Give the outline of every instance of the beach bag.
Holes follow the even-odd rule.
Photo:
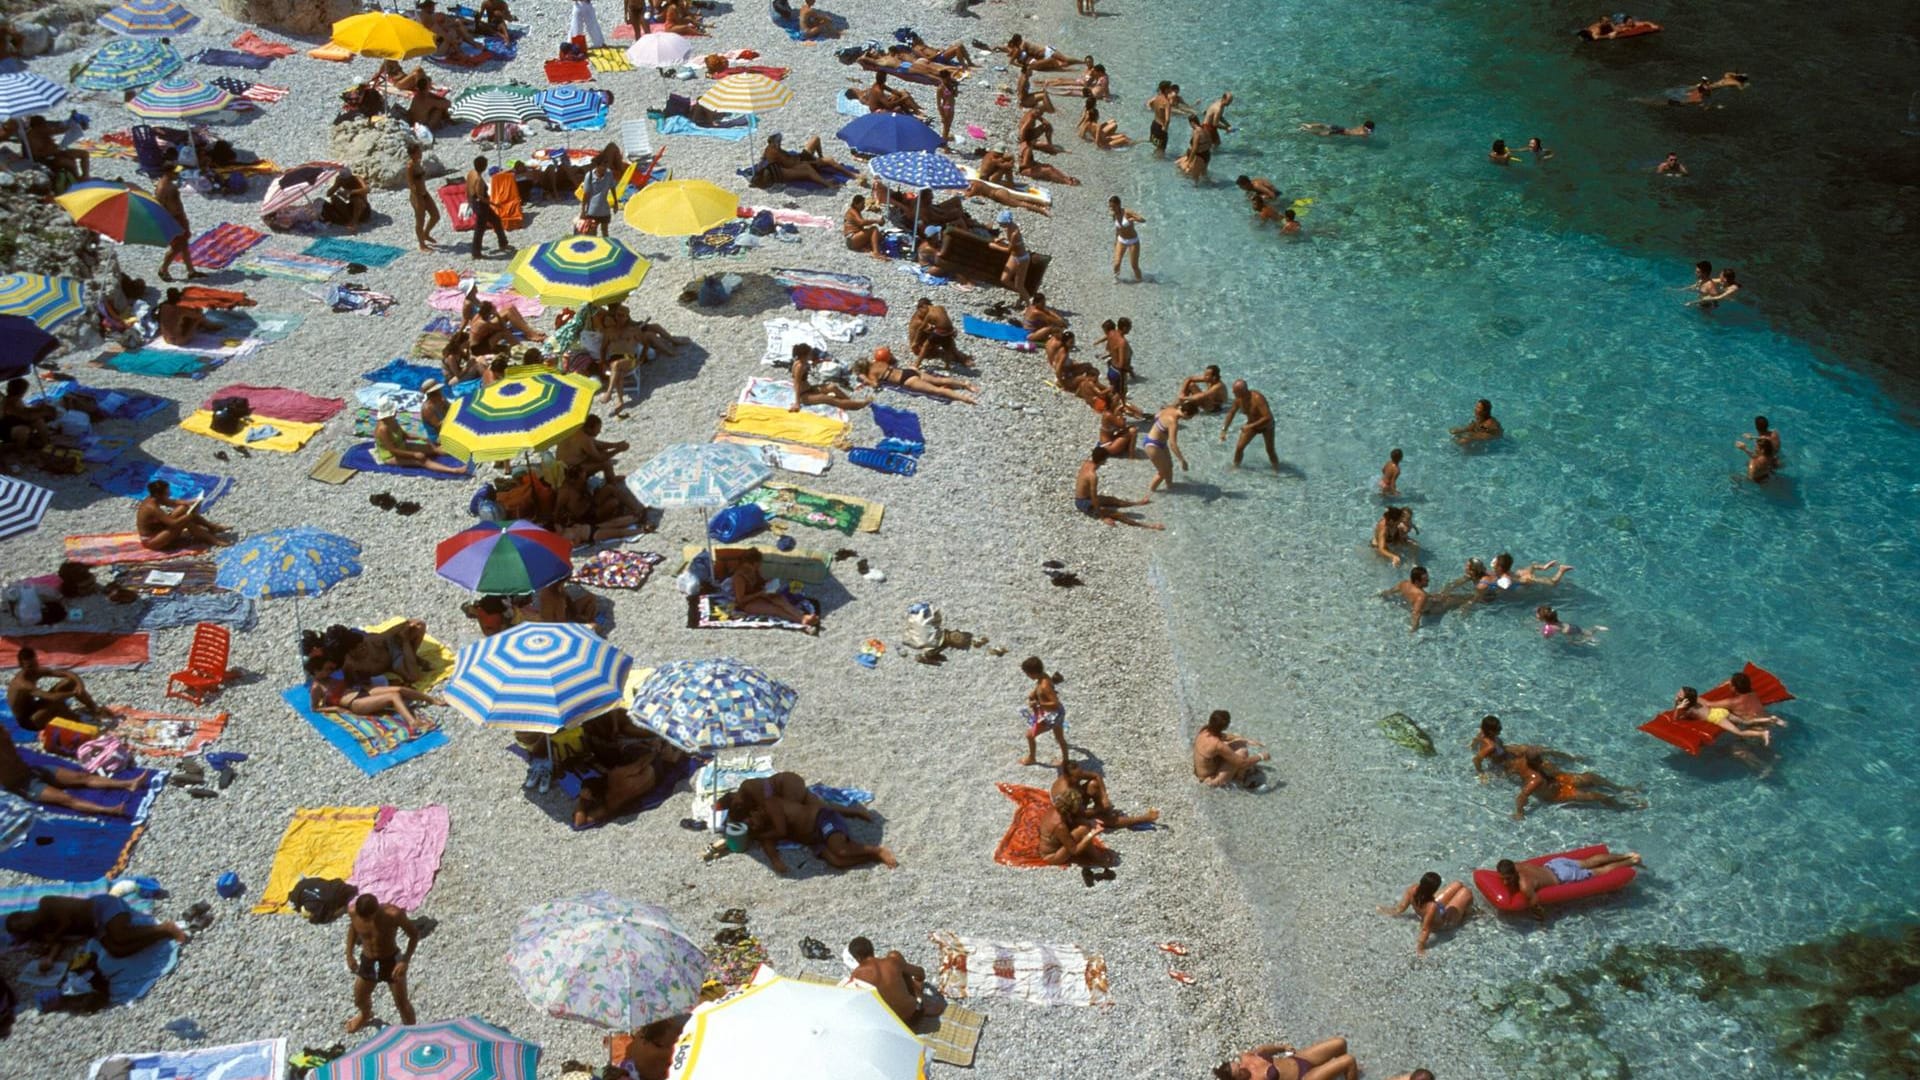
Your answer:
[[[302,877],[288,894],[288,905],[304,915],[310,923],[320,924],[331,922],[343,914],[358,892],[356,888],[338,879]]]
[[[748,503],[722,510],[710,520],[707,531],[712,540],[722,543],[732,543],[765,529],[766,521],[764,510],[757,504]]]
[[[127,743],[115,736],[103,735],[87,741],[78,748],[75,758],[84,769],[97,775],[108,776],[130,767],[133,762],[133,755]]]
[[[209,424],[211,430],[223,435],[234,436],[245,430],[251,415],[250,403],[243,397],[225,397],[217,399],[211,403],[212,418]]]
[[[776,227],[771,210],[763,209],[754,214],[749,226],[749,232],[755,236],[765,236],[770,235],[776,231]]]
[[[944,640],[941,612],[928,602],[922,601],[910,605],[907,614],[907,628],[904,641],[909,648],[925,651],[938,647]]]
[[[40,731],[40,744],[47,753],[69,758],[76,758],[82,747],[99,736],[100,727],[65,717],[57,717],[51,721]]]

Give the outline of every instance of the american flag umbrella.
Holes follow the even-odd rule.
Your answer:
[[[58,340],[31,320],[17,315],[0,315],[0,378],[11,378],[25,373],[59,345]]]
[[[96,23],[123,36],[138,38],[157,38],[180,34],[191,30],[201,22],[200,18],[174,0],[128,0],[98,16]]]
[[[156,83],[141,91],[126,107],[136,115],[148,119],[177,120],[205,116],[225,110],[235,98],[224,89],[190,76],[174,76]]]
[[[171,45],[163,41],[126,38],[118,38],[108,42],[93,53],[74,80],[77,89],[118,92],[145,86],[171,75],[183,65],[183,59]]]
[[[601,91],[581,88],[576,86],[559,86],[538,93],[537,100],[548,121],[564,129],[602,129],[606,123],[608,107]]]
[[[310,162],[288,170],[270,184],[260,209],[261,218],[265,218],[284,210],[299,205],[324,192],[340,174],[344,166],[330,162]]]
[[[314,1080],[534,1080],[542,1048],[473,1016],[434,1023],[393,1026],[313,1072]]]
[[[52,490],[9,476],[0,476],[0,540],[37,529],[52,499]]]
[[[35,72],[23,70],[0,75],[0,120],[40,113],[65,100],[69,93],[65,87]]]
[[[798,698],[797,691],[742,661],[721,656],[666,663],[639,680],[629,700],[629,715],[636,721],[689,753],[704,753],[734,747],[778,743]]]
[[[449,703],[480,725],[511,730],[552,733],[619,707],[632,662],[629,656],[582,624],[529,622],[464,645],[457,654],[453,673],[441,691]]]
[[[0,315],[20,316],[31,320],[43,329],[52,330],[85,309],[84,286],[74,278],[20,272],[0,275]]]

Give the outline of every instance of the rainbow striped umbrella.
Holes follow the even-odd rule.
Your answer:
[[[98,24],[116,33],[133,38],[160,38],[190,31],[200,23],[200,18],[174,0],[127,0],[96,18]]]
[[[78,224],[123,244],[166,246],[185,231],[179,221],[149,194],[139,189],[110,181],[89,180],[77,183],[53,200],[68,212]]]
[[[224,89],[188,75],[165,79],[142,90],[127,106],[135,115],[150,119],[177,120],[206,115],[224,110],[234,101],[234,96]]]
[[[315,1071],[313,1080],[534,1080],[542,1048],[473,1016],[434,1023],[394,1026]]]
[[[454,402],[441,428],[440,443],[444,451],[466,461],[506,461],[522,453],[543,450],[572,434],[584,424],[599,384],[589,376],[543,372],[510,376]]]
[[[164,78],[180,68],[185,61],[171,45],[163,41],[117,38],[101,46],[85,63],[74,83],[77,89],[119,92],[145,86]]]
[[[555,732],[620,706],[632,658],[581,624],[529,622],[467,644],[458,651],[453,672],[442,692],[452,705],[480,725],[520,731]]]
[[[21,272],[0,275],[0,314],[26,317],[47,331],[55,328],[85,309],[84,286],[77,279]]]
[[[572,573],[570,540],[525,521],[515,521],[504,525],[485,521],[453,536],[436,546],[436,572],[442,577],[472,592],[494,595],[524,595],[568,578]]]
[[[615,299],[637,289],[648,273],[650,262],[618,241],[604,237],[572,236],[520,251],[510,264],[515,290],[549,304],[581,305]]]

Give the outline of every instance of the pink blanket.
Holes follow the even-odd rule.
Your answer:
[[[450,815],[446,806],[435,804],[414,811],[383,807],[377,823],[359,851],[349,883],[385,902],[411,912],[423,903],[434,881],[450,832]]]
[[[832,219],[797,209],[749,206],[741,206],[736,213],[739,218],[752,218],[763,210],[770,211],[775,224],[792,224],[798,227],[829,227],[836,223]]]
[[[214,400],[224,397],[245,397],[254,415],[264,418],[309,423],[323,423],[344,408],[345,400],[318,397],[288,388],[254,386],[246,384],[232,384],[214,391],[202,405],[201,409],[211,409]]]
[[[499,309],[514,307],[529,320],[544,315],[545,308],[539,301],[511,292],[488,293],[482,292],[478,298],[492,303]],[[430,295],[428,302],[431,307],[437,310],[458,312],[462,309],[466,293],[456,286],[438,289]]]

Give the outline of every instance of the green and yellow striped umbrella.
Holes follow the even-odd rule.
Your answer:
[[[547,304],[580,305],[611,300],[631,292],[643,281],[650,267],[650,262],[617,240],[591,236],[573,236],[525,249],[510,264],[515,290]]]
[[[442,427],[439,440],[443,450],[465,461],[506,461],[524,452],[542,451],[571,435],[584,424],[600,384],[583,375],[540,372],[505,378],[455,402]]]
[[[52,330],[85,309],[84,286],[74,278],[20,272],[0,275],[0,315],[17,315],[31,320],[43,329]]]

